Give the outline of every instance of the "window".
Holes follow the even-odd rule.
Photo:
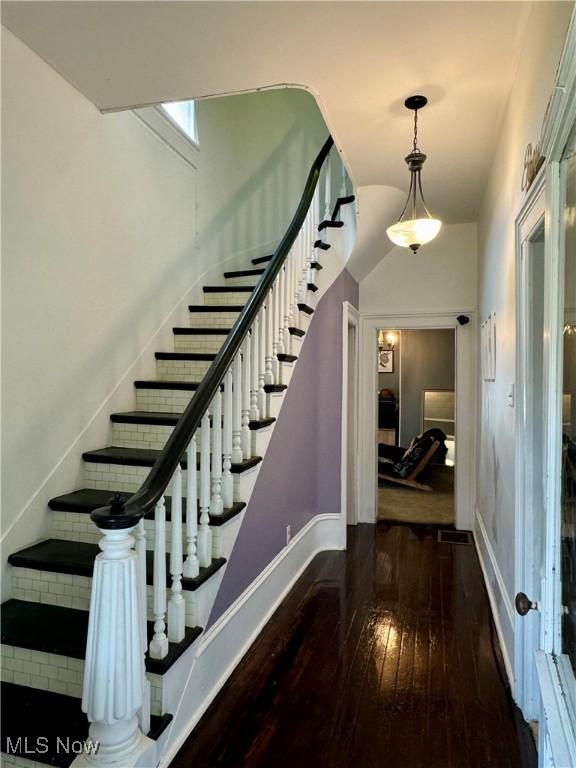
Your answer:
[[[171,102],[162,104],[162,108],[173,122],[177,125],[179,129],[195,143],[198,143],[195,114],[194,101],[189,99],[188,101]]]

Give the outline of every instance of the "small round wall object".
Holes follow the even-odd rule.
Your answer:
[[[524,616],[528,614],[530,610],[537,610],[538,606],[537,602],[532,601],[525,593],[519,592],[515,598],[515,606],[516,610],[519,615]]]

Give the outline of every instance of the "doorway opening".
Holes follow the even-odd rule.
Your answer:
[[[416,329],[380,328],[377,332],[377,446],[378,520],[450,526],[455,525],[454,479],[456,450],[456,389],[455,332],[453,328]]]

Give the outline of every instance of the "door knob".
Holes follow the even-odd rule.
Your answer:
[[[531,609],[538,610],[538,603],[530,600],[526,594],[520,591],[515,598],[515,606],[517,613],[523,616],[527,615]]]

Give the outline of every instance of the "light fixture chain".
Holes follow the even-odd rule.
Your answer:
[[[418,120],[418,109],[414,110],[414,130],[413,147],[413,151],[417,151],[418,150],[417,143],[417,132],[418,128],[417,124]]]

